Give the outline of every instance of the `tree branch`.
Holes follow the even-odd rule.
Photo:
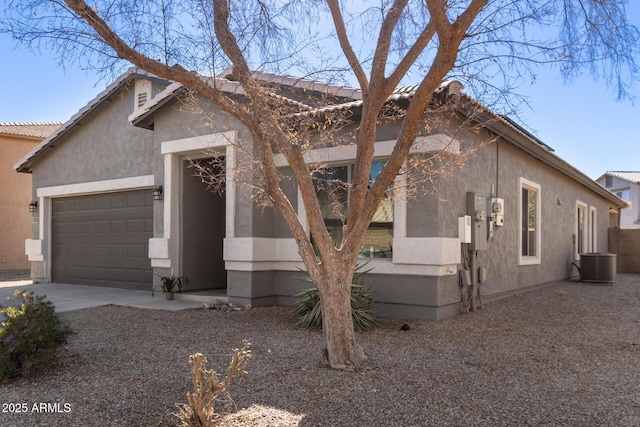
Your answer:
[[[419,134],[421,120],[435,91],[454,64],[457,56],[458,50],[468,28],[463,26],[467,22],[469,26],[482,9],[481,5],[486,4],[486,0],[473,0],[469,7],[464,13],[468,12],[471,5],[475,6],[470,15],[466,15],[452,32],[453,25],[449,23],[442,0],[436,2],[427,2],[436,26],[440,42],[438,51],[429,70],[419,85],[411,100],[404,119],[394,148],[383,169],[367,193],[358,211],[353,213],[352,223],[349,229],[351,233],[345,240],[344,245],[345,251],[353,251],[358,249],[359,237],[365,231],[373,216],[375,208],[383,196],[386,190],[398,174],[416,138]]]
[[[338,0],[327,0],[327,1],[338,37],[342,49],[348,62],[354,72],[360,86],[363,91],[367,91],[369,87],[369,83],[366,75],[349,41]]]
[[[115,51],[119,58],[125,59],[138,67],[167,80],[181,83],[185,86],[196,91],[219,105],[225,110],[244,123],[249,121],[249,117],[244,109],[228,97],[223,96],[221,92],[213,88],[198,75],[185,69],[179,65],[170,66],[161,62],[152,59],[138,52],[121,39],[97,13],[94,9],[90,8],[84,0],[64,0],[71,10],[84,20],[97,32],[107,45]]]
[[[395,86],[390,86],[387,82],[385,76],[387,61],[392,35],[405,7],[409,0],[395,0],[384,19],[382,23],[373,58],[371,77],[372,82],[378,82],[384,90],[382,91],[381,95],[385,100],[391,92],[395,89]]]
[[[275,161],[272,149],[272,142],[284,154],[296,176],[305,207],[308,212],[320,212],[320,205],[315,193],[311,175],[299,147],[289,141],[275,119],[266,100],[268,94],[262,90],[254,79],[234,36],[228,26],[229,12],[227,0],[214,0],[214,28],[221,47],[232,62],[235,76],[245,89],[252,102],[254,122],[246,124],[252,133],[261,153],[262,159],[265,165],[266,191],[280,209],[297,243],[303,260],[308,269],[320,275],[318,265],[311,264],[308,260],[315,260],[315,252],[294,208],[280,187]],[[309,225],[312,233],[323,247],[332,246],[331,239],[324,225],[320,227],[315,221],[310,221]]]
[[[435,26],[431,20],[430,20],[409,50],[402,59],[388,78],[387,81],[388,86],[393,88],[397,87],[401,80],[407,73],[409,69],[415,62],[419,56],[424,50],[435,34]]]

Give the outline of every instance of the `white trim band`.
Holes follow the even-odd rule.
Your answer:
[[[36,193],[38,197],[60,197],[82,195],[87,195],[101,193],[140,189],[153,187],[154,183],[154,175],[145,175],[141,176],[79,183],[75,184],[70,184],[38,188]]]
[[[393,261],[381,259],[367,259],[369,268],[373,268],[372,272],[377,274],[443,276],[455,274],[460,260],[460,242],[459,238],[434,237],[425,238],[393,238],[394,246]],[[294,239],[264,238],[224,238],[224,259],[227,270],[246,271],[266,271],[270,270],[297,271],[304,266],[298,253],[298,249]]]
[[[456,154],[460,154],[460,144],[457,139],[443,134],[434,134],[436,135],[421,136],[416,138],[410,150],[410,154],[444,151],[449,153]],[[353,144],[348,145],[338,146],[310,150],[304,153],[305,162],[309,164],[318,163],[337,163],[345,161],[353,161],[356,157],[357,146]],[[374,143],[374,157],[379,158],[390,157],[398,140],[386,140],[380,141]],[[283,154],[276,154],[275,159],[276,167],[284,167],[289,166],[288,162]]]

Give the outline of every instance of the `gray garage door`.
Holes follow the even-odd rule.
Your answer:
[[[151,289],[153,276],[148,253],[148,241],[153,232],[153,203],[151,190],[142,190],[54,199],[52,205],[52,280],[56,282],[137,289]]]

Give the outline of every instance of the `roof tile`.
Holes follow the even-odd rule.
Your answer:
[[[0,123],[0,134],[11,135],[26,137],[40,138],[43,139],[47,137],[60,126],[63,124],[60,122],[51,122],[37,123],[27,122],[25,123]]]
[[[640,183],[640,171],[607,171],[607,174],[633,183]]]

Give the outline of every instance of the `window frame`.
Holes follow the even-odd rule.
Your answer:
[[[351,188],[355,164],[353,160],[347,160],[333,163],[326,166],[327,169],[344,168],[346,169],[346,199],[347,207],[350,200]],[[396,237],[397,217],[395,190],[395,179],[394,181],[387,190],[391,195],[391,212],[392,220],[389,228],[391,232],[391,236],[392,240]],[[361,259],[377,260],[382,261],[393,261],[393,244],[391,244],[391,248],[388,256],[376,257],[373,256],[367,257],[360,256]],[[372,162],[385,164],[388,159],[386,158],[374,158]],[[380,227],[380,223],[376,223],[372,221],[367,228],[371,228],[372,225]]]
[[[518,223],[520,228],[518,234],[518,265],[536,265],[541,264],[542,255],[541,234],[542,236],[541,223],[541,204],[542,196],[541,185],[520,176],[518,182]],[[522,208],[523,202],[523,196],[522,194],[524,189],[535,192],[535,221],[534,228],[535,234],[534,238],[535,248],[535,255],[531,256],[523,255],[522,250],[523,239],[522,236],[522,224],[524,212]]]

